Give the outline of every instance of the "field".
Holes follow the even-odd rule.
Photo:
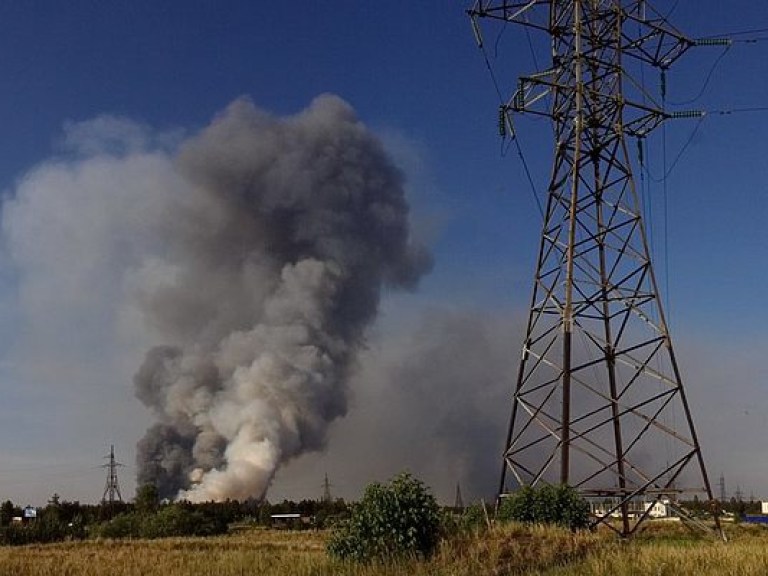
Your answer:
[[[459,576],[533,574],[552,576],[604,576],[723,575],[768,575],[768,529],[757,527],[734,527],[730,529],[730,542],[726,544],[715,540],[691,536],[680,526],[652,528],[633,542],[620,542],[608,534],[573,534],[553,528],[506,526],[481,535],[468,536],[445,543],[430,561],[412,560],[390,565],[362,566],[332,562],[324,552],[325,533],[296,532],[255,529],[243,530],[224,537],[120,541],[105,540],[0,548],[0,576],[80,575],[141,576],[212,575],[313,575],[411,576],[444,575]]]

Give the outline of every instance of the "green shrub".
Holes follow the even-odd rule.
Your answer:
[[[119,514],[110,520],[100,524],[92,530],[92,534],[105,538],[140,538],[143,516],[134,512],[127,512]]]
[[[200,510],[196,510],[181,504],[172,504],[160,507],[156,513],[146,513],[132,512],[120,514],[109,521],[101,524],[94,531],[95,535],[107,538],[158,538],[180,536],[207,536],[227,533],[227,523],[225,519],[213,514],[207,514]]]
[[[586,528],[589,524],[589,504],[571,487],[564,485],[545,485],[539,488],[523,487],[513,494],[503,499],[497,514],[497,519],[504,521],[515,521],[527,523],[554,524],[566,527],[575,530]]]
[[[435,550],[440,538],[441,512],[434,498],[424,484],[408,474],[400,474],[391,480],[389,486],[375,483],[368,486],[361,501],[352,507],[350,518],[338,524],[334,529],[328,543],[328,551],[333,557],[366,562],[373,560],[389,560],[404,556],[428,556]]]
[[[177,536],[207,536],[227,533],[227,522],[221,518],[205,514],[201,511],[186,508],[181,505],[170,505],[161,508],[157,513],[146,517],[142,525],[142,538],[153,538]]]
[[[0,532],[0,545],[24,545],[36,543],[48,543],[61,541],[74,536],[72,532],[65,524],[50,516],[46,517],[45,516],[40,519],[23,524],[12,524],[4,528]]]
[[[483,529],[487,527],[486,511],[484,509],[482,504],[475,503],[467,507],[459,519],[459,525],[461,529],[468,530],[474,530]]]

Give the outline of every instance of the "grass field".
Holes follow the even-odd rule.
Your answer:
[[[445,543],[430,561],[412,560],[390,565],[364,566],[332,562],[325,553],[325,533],[254,530],[240,531],[224,537],[120,541],[90,541],[45,545],[0,548],[0,576],[82,575],[139,576],[216,575],[311,575],[414,576],[443,575],[460,576],[532,574],[551,576],[643,576],[693,574],[697,576],[720,575],[768,575],[768,529],[757,527],[733,527],[730,532],[731,541],[726,544],[712,539],[692,537],[679,526],[653,530],[630,542],[620,542],[608,534],[573,534],[557,529],[538,527],[505,526],[481,535],[465,536]]]

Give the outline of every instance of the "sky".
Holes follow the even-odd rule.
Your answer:
[[[0,188],[3,192],[0,274],[0,499],[42,505],[55,492],[66,500],[99,501],[105,486],[104,456],[114,444],[124,498],[135,494],[135,446],[153,417],[134,395],[132,380],[147,347],[158,342],[127,294],[132,252],[142,246],[145,222],[156,201],[152,168],[127,166],[101,175],[82,159],[115,152],[123,160],[138,150],[170,151],[205,127],[242,96],[275,117],[299,114],[320,94],[337,94],[381,141],[404,174],[414,239],[428,246],[435,262],[414,291],[386,291],[350,381],[348,414],[331,422],[325,450],[297,457],[277,472],[267,496],[271,499],[320,497],[326,473],[335,495],[355,499],[369,481],[384,480],[405,468],[427,481],[442,502],[452,502],[457,482],[468,500],[493,495],[519,349],[541,223],[534,198],[515,147],[503,148],[496,129],[498,97],[464,11],[471,2],[238,2],[39,2],[0,6],[0,72],[5,88],[0,94]],[[768,30],[768,6],[747,0],[656,1],[655,6],[683,32],[694,38],[746,31],[721,59],[722,47],[695,48],[669,71],[669,102],[696,100],[674,108],[711,111],[702,122],[682,120],[666,125],[667,165],[683,151],[664,185],[646,176],[650,234],[672,333],[711,480],[725,474],[728,491],[768,498],[768,398],[763,358],[768,344],[764,253],[768,245],[768,164],[764,160],[768,113],[737,110],[768,106]],[[502,92],[511,95],[517,76],[537,70],[526,37],[510,27],[488,53]],[[540,121],[516,119],[522,150],[540,195],[552,162],[550,133]],[[663,160],[661,130],[648,140],[651,175],[659,177]],[[546,44],[534,37],[539,62],[546,62]],[[647,84],[659,81],[648,69]]]

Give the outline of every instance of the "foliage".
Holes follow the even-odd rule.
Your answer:
[[[460,519],[460,527],[466,530],[474,530],[484,528],[487,526],[486,512],[483,507],[483,505],[475,503],[467,507],[464,511]]]
[[[566,485],[545,485],[539,488],[523,487],[502,501],[497,514],[497,519],[504,521],[514,521],[526,523],[553,524],[576,530],[586,528],[589,523],[589,504],[572,488]]]
[[[422,482],[405,473],[397,476],[387,485],[373,483],[367,487],[362,501],[352,507],[350,519],[341,522],[335,527],[326,548],[333,557],[358,561],[389,560],[405,556],[429,556],[435,550],[440,538],[441,512],[433,496]]]
[[[144,524],[142,537],[151,538],[178,536],[209,536],[227,533],[227,521],[219,515],[206,514],[201,510],[191,509],[182,505],[170,505],[162,508]]]
[[[84,533],[80,526],[70,526],[59,519],[53,514],[48,513],[41,516],[38,520],[24,524],[11,524],[3,529],[0,533],[0,543],[4,545],[23,545],[35,543],[46,543],[57,542],[67,539],[76,539],[84,537]]]
[[[128,512],[119,514],[110,520],[92,527],[91,532],[94,536],[115,539],[119,538],[140,537],[142,530],[142,522],[145,516],[134,512]]]
[[[136,511],[140,513],[148,513],[155,512],[158,508],[160,500],[157,487],[153,484],[145,484],[138,488],[134,501]]]
[[[22,516],[22,510],[9,501],[0,504],[0,545],[32,544],[81,539],[88,537],[119,538],[157,538],[169,536],[201,536],[225,533],[228,525],[258,515],[266,527],[270,525],[270,512],[298,512],[319,519],[321,528],[345,513],[347,506],[343,500],[328,502],[306,500],[299,502],[285,501],[273,507],[255,500],[195,503],[181,502],[161,507],[154,486],[149,485],[140,488],[133,503],[114,502],[92,505],[68,501],[54,494],[44,508],[39,508],[37,520],[17,524],[12,522],[12,518]]]
[[[207,514],[203,511],[184,504],[171,504],[160,508],[156,513],[142,513],[137,511],[120,514],[111,520],[94,528],[94,534],[106,538],[160,538],[178,536],[207,536],[227,533],[227,521],[219,515]]]
[[[13,516],[21,516],[21,509],[16,508],[10,500],[6,500],[0,507],[0,526],[7,526],[11,523]]]

